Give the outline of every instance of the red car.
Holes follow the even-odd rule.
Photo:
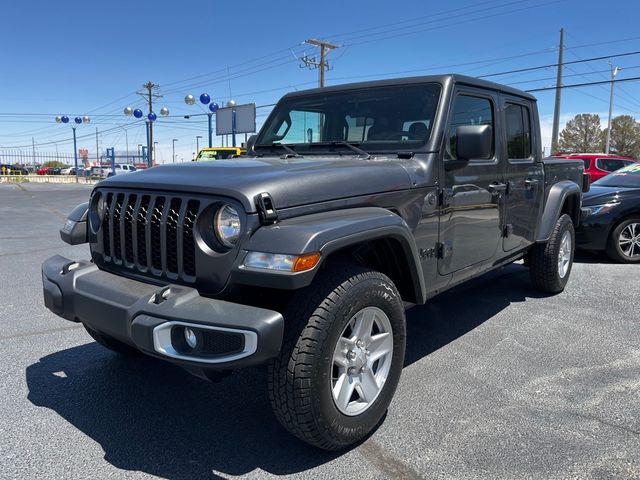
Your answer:
[[[556,154],[553,158],[578,159],[583,160],[585,165],[585,173],[589,173],[591,182],[598,180],[612,172],[629,165],[638,162],[638,160],[624,156],[612,154],[596,153],[578,153],[576,154]]]

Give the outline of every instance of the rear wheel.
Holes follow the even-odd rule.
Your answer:
[[[136,355],[140,354],[140,351],[126,344],[107,335],[102,334],[91,328],[85,324],[83,324],[86,330],[93,339],[98,343],[108,349],[121,354],[130,355]]]
[[[558,218],[548,242],[535,244],[529,252],[530,273],[531,281],[536,288],[546,293],[558,293],[564,290],[570,275],[574,258],[575,236],[573,223],[569,215],[563,214]]]
[[[607,253],[609,257],[616,261],[628,263],[635,263],[640,262],[640,218],[631,218],[620,223],[613,231],[610,236],[607,247]]]
[[[286,332],[281,354],[269,368],[269,395],[276,416],[282,425],[297,437],[315,446],[329,450],[336,450],[347,447],[365,438],[381,421],[393,397],[403,366],[405,347],[405,318],[403,302],[396,288],[389,278],[380,273],[355,266],[342,265],[327,269],[321,273],[311,286],[296,293],[285,312]]]

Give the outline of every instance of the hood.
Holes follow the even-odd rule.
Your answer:
[[[275,207],[279,209],[349,197],[407,189],[411,188],[411,180],[400,159],[381,158],[361,159],[350,157],[310,157],[282,159],[278,157],[258,158],[243,158],[164,165],[145,170],[114,176],[100,182],[99,186],[132,189],[210,194],[234,198],[242,203],[247,212],[256,212],[255,196],[267,191],[271,196]]]
[[[614,200],[619,201],[633,197],[640,197],[640,188],[635,188],[613,187],[605,186],[591,185],[589,192],[585,193],[583,197],[583,206],[588,206],[604,204]]]

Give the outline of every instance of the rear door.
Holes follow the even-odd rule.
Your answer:
[[[454,95],[454,100],[448,123],[448,140],[445,147],[444,158],[445,170],[440,221],[440,244],[441,253],[438,262],[438,271],[442,276],[493,259],[500,248],[502,198],[506,185],[504,181],[503,163],[500,158],[500,151],[496,149],[499,127],[497,116],[499,98],[497,94],[486,90],[463,87],[458,87]],[[456,130],[458,126],[486,124],[492,126],[494,137],[492,154],[489,158],[479,159],[471,159],[467,165],[459,169],[446,171],[447,160],[456,160]]]
[[[534,231],[543,191],[543,168],[537,157],[540,139],[536,137],[536,130],[532,127],[538,120],[532,117],[534,111],[530,102],[519,97],[501,96],[503,127],[503,156],[506,160],[505,169],[505,180],[508,186],[505,198],[505,215],[503,229],[503,250],[507,251],[526,246],[534,241]]]

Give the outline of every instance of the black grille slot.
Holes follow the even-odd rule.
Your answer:
[[[199,206],[199,201],[195,200],[190,200],[187,204],[183,225],[183,269],[185,275],[195,276],[195,249],[194,228]]]
[[[125,260],[129,263],[134,263],[134,250],[133,229],[133,225],[135,218],[135,206],[137,199],[137,195],[131,193],[128,197],[124,214],[124,224],[125,246]]]
[[[104,263],[135,271],[149,276],[192,283],[196,282],[196,243],[194,233],[195,224],[202,204],[201,200],[169,195],[157,195],[152,193],[120,191],[104,191],[105,212],[99,233],[102,245],[102,259]]]
[[[162,219],[165,202],[165,197],[156,197],[150,221],[151,225],[151,258],[152,268],[158,270],[162,270],[162,243],[161,239],[162,233]]]
[[[110,226],[110,222],[111,214],[110,210],[113,197],[113,193],[107,193],[105,201],[105,212],[102,224],[103,238],[103,246],[104,254],[107,258],[111,256],[110,236],[111,231]]]
[[[180,208],[183,201],[179,198],[172,198],[170,204],[166,222],[166,239],[167,271],[174,273],[178,273],[178,259],[179,255],[178,236],[178,229],[180,214]]]
[[[140,204],[136,217],[137,235],[137,250],[138,264],[144,269],[148,269],[147,253],[147,249],[146,245],[147,241],[147,218],[150,200],[150,195],[143,195]]]
[[[116,197],[112,211],[113,223],[113,235],[114,253],[113,255],[116,260],[122,260],[121,235],[121,229],[120,225],[121,215],[122,206],[124,201],[124,193],[119,193]]]

